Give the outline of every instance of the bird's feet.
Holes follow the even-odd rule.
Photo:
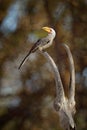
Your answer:
[[[39,47],[39,49],[41,52],[45,52],[45,49],[43,47]]]

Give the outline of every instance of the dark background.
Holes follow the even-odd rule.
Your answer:
[[[56,30],[57,34],[53,46],[48,49],[47,50],[53,58],[59,69],[63,83],[66,94],[67,96],[69,81],[69,67],[66,53],[61,44],[67,44],[70,48],[74,59],[76,74],[76,107],[77,111],[75,117],[75,121],[77,126],[77,130],[87,130],[87,0],[0,0],[0,130],[62,130],[59,123],[59,119],[58,115],[54,110],[53,106],[53,102],[55,98],[55,83],[53,74],[51,72],[50,66],[47,62],[44,57],[37,52],[31,55],[30,55],[29,59],[20,71],[18,67],[24,57],[37,39],[46,35],[41,29],[43,26],[47,26],[52,27]]]

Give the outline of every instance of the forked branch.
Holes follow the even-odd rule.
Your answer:
[[[75,112],[74,113],[75,107],[75,98],[74,100],[75,94],[75,72],[73,58],[70,50],[68,46],[68,45],[63,44],[63,45],[66,50],[66,52],[68,56],[70,68],[70,83],[69,94],[69,98],[66,98],[65,95],[63,86],[60,75],[58,68],[55,63],[51,57],[47,52],[43,52],[43,51],[41,52],[45,57],[50,64],[52,68],[52,72],[53,71],[56,83],[56,97],[54,101],[54,107],[55,109],[58,113],[60,118],[60,122],[62,126],[65,130],[74,130],[76,129],[73,117],[73,115]]]

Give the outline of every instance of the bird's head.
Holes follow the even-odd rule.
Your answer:
[[[47,34],[53,36],[53,39],[55,37],[56,33],[54,29],[49,27],[42,27],[42,29],[46,31],[47,32],[49,33]]]

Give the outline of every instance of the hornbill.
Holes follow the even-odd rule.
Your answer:
[[[53,42],[53,40],[55,37],[56,33],[54,29],[49,27],[42,27],[43,31],[44,30],[49,34],[47,36],[38,40],[32,47],[28,53],[24,58],[18,68],[19,70],[21,67],[27,59],[30,54],[33,53],[38,50],[42,51],[51,46]]]

